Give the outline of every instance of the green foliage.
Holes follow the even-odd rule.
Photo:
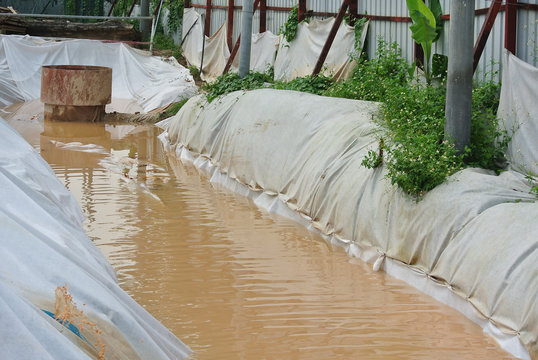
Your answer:
[[[528,173],[530,174],[527,174],[526,178],[528,181],[531,187],[530,192],[534,194],[538,197],[538,183],[536,175],[532,173]]]
[[[430,83],[430,75],[431,71],[430,67],[431,51],[432,43],[439,39],[442,28],[441,17],[442,11],[441,6],[438,0],[433,0],[429,1],[430,7],[426,6],[422,0],[406,0],[407,5],[413,24],[409,27],[412,32],[412,37],[416,42],[420,44],[423,49],[425,57],[425,73],[427,82]]]
[[[329,88],[332,84],[331,78],[321,75],[316,76],[308,76],[300,78],[297,78],[289,82],[276,82],[272,87],[276,89],[281,89],[292,90],[310,93],[320,95]]]
[[[200,75],[200,71],[196,66],[192,65],[189,68],[190,73],[196,81],[201,81]]]
[[[280,29],[279,34],[283,34],[287,42],[290,43],[295,39],[297,33],[299,21],[298,18],[298,5],[294,6],[289,14],[286,22]],[[305,18],[303,21],[309,22],[310,19],[309,16],[305,16]]]
[[[238,74],[229,72],[226,74],[219,76],[215,82],[205,85],[205,89],[207,92],[207,98],[209,103],[219,96],[227,93],[239,90],[250,90],[264,87],[265,83],[274,81],[269,73],[249,73],[244,78],[240,78]]]
[[[184,0],[169,0],[166,6],[169,10],[168,23],[168,27],[171,32],[175,32],[182,27],[182,23],[184,4]]]
[[[64,0],[64,14],[69,15],[99,16],[104,16],[104,4],[103,0]],[[75,20],[81,22],[94,22],[97,20],[80,19]]]
[[[448,65],[448,57],[444,55],[438,54],[434,54],[432,58],[432,72],[431,74],[433,78],[439,78],[443,80],[446,79],[447,75]]]
[[[172,33],[176,31],[182,26],[182,21],[184,4],[184,0],[169,0],[163,2],[163,9],[166,8],[169,10],[168,27]],[[132,4],[132,0],[117,0],[116,4],[113,11],[113,16],[127,16]],[[150,5],[151,8],[154,9],[160,4],[160,0],[151,0]],[[158,23],[162,24],[162,19],[160,19]],[[65,0],[68,1],[76,1],[74,0]],[[162,32],[162,26],[161,29]]]
[[[374,101],[383,101],[389,89],[406,83],[408,74],[408,65],[401,55],[401,51],[396,43],[388,44],[381,39],[379,39],[375,58],[371,60],[362,59],[354,70],[352,78],[340,83],[336,83],[323,94],[327,96]]]
[[[505,130],[500,130],[496,113],[499,104],[500,88],[500,84],[493,82],[485,82],[473,88],[471,131],[471,139],[470,144],[466,158],[466,162],[472,166],[500,171],[504,166],[505,161],[504,157],[510,138]]]
[[[358,58],[360,55],[362,48],[363,45],[361,41],[362,34],[366,23],[368,22],[368,19],[364,17],[365,18],[356,19],[354,25],[354,31],[355,39],[354,48],[355,52],[353,56],[354,58]]]
[[[433,42],[435,42],[439,39],[443,29],[443,24],[441,18],[442,12],[442,8],[439,0],[429,0],[428,5],[435,19],[436,27],[436,31],[437,35]]]
[[[182,101],[175,103],[168,107],[163,113],[159,114],[159,119],[161,120],[175,115],[183,106],[189,99],[187,98],[188,99],[183,99]]]
[[[473,111],[471,129],[471,144],[465,155],[459,155],[452,143],[444,140],[444,133],[446,90],[444,86],[437,87],[421,85],[408,81],[408,67],[396,44],[387,44],[380,40],[376,58],[362,61],[356,68],[352,78],[340,84],[335,84],[323,94],[325,95],[383,102],[378,120],[388,140],[380,144],[380,152],[369,151],[361,164],[372,169],[384,162],[387,170],[387,178],[409,194],[418,198],[431,189],[444,182],[447,177],[464,168],[467,164],[495,170],[501,170],[503,154],[508,140],[505,134],[498,129],[495,114],[499,97],[499,84],[487,83],[476,86],[473,91]]]

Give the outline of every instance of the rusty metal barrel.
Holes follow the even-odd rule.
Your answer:
[[[53,65],[42,67],[41,88],[41,100],[44,104],[44,120],[75,121],[94,122],[103,120],[105,113],[105,106],[111,102],[112,79],[112,69],[108,67],[77,65]]]

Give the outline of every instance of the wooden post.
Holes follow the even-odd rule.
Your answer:
[[[233,43],[234,20],[234,0],[228,0],[227,24],[227,43],[230,51],[232,51]]]
[[[306,0],[299,0],[298,9],[298,21],[299,23],[304,20],[306,11]]]
[[[211,33],[211,28],[210,30],[211,24],[211,16],[212,4],[212,0],[206,0],[206,7],[205,26],[205,35],[209,37]]]
[[[506,0],[505,26],[505,48],[511,52],[512,54],[516,55],[516,49],[517,27],[517,8],[518,0]]]
[[[475,72],[490,33],[495,21],[497,15],[501,6],[502,0],[494,0],[491,4],[487,14],[483,25],[477,40],[474,47],[473,56],[473,73]]]
[[[241,34],[239,34],[238,38],[232,50],[229,58],[227,62],[223,71],[223,75],[227,73],[229,70],[233,62],[238,51],[240,46]],[[254,15],[256,11],[260,4],[260,0],[256,0],[253,7],[253,13]]]
[[[267,1],[265,0],[261,0],[260,3],[260,15],[259,32],[262,33],[266,32],[266,27],[267,15],[266,11],[267,7]]]
[[[322,50],[312,74],[313,76],[318,75],[321,70],[339,28],[343,20],[346,11],[349,5],[350,0],[343,0],[342,5],[327,39]]]

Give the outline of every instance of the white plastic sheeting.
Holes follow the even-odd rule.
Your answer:
[[[102,331],[101,339],[105,344],[105,359],[180,359],[188,357],[190,350],[179,340],[124,292],[117,284],[113,270],[104,257],[85,234],[82,228],[83,215],[75,200],[55,175],[48,165],[27,142],[0,117],[0,242],[2,246],[0,266],[0,359],[84,359],[97,358],[98,350],[91,341],[86,342],[64,327],[42,310],[54,313],[55,287],[66,285],[78,307]],[[88,340],[92,337],[88,330],[81,330],[81,334]]]
[[[508,156],[511,163],[514,168],[524,173],[532,173],[538,177],[538,103],[537,99],[538,89],[538,69],[519,59],[505,49],[503,61],[503,71],[502,88],[498,114],[501,119],[505,129],[512,138],[508,148]]]
[[[263,72],[274,65],[275,80],[290,81],[297,77],[311,75],[330,31],[335,21],[334,17],[326,20],[313,20],[309,23],[304,22],[299,24],[296,38],[290,43],[282,40],[282,36],[278,36],[268,32],[253,35],[252,40],[250,71]],[[189,64],[200,67],[203,42],[205,38],[205,43],[202,79],[209,81],[213,81],[222,74],[230,55],[226,40],[226,23],[222,24],[218,31],[209,38],[203,36],[203,26],[201,16],[192,7],[184,11],[183,32],[184,40],[182,50]],[[337,80],[348,78],[356,63],[354,60],[361,54],[368,27],[366,22],[361,33],[361,37],[356,50],[354,28],[342,23],[338,31],[324,64],[322,73],[333,77]],[[237,71],[239,60],[237,55],[232,65],[232,70]]]
[[[251,51],[250,66],[250,70],[255,72],[264,73],[274,66],[275,60],[275,55],[280,43],[282,36],[273,34],[269,31],[263,32],[265,33],[252,34]],[[239,56],[236,56],[232,65],[232,70],[238,73],[239,63]]]
[[[378,107],[376,103],[323,97],[302,93],[264,89],[244,93],[238,92],[222,97],[210,104],[202,97],[192,98],[166,126],[167,141],[181,158],[190,158],[203,169],[211,169],[212,180],[227,183],[229,187],[254,198],[256,202],[270,210],[279,212],[284,208],[290,209],[328,237],[345,245],[349,252],[405,280],[459,310],[478,323],[507,350],[522,358],[537,357],[538,321],[538,304],[535,300],[538,288],[538,239],[538,205],[527,181],[521,173],[506,171],[499,176],[480,169],[466,169],[454,175],[444,184],[431,191],[418,203],[390,184],[384,168],[370,170],[360,165],[368,150],[377,151],[376,127],[372,121]]]
[[[0,35],[0,107],[23,101],[29,101],[40,97],[41,81],[41,67],[45,65],[83,65],[106,66],[112,68],[112,98],[135,99],[145,112],[192,96],[198,92],[189,70],[180,65],[172,58],[165,60],[150,55],[146,52],[134,49],[122,43],[107,43],[91,40],[81,40],[49,41],[28,36]]]
[[[203,70],[200,75],[203,80],[208,81],[213,81],[223,73],[226,64],[230,56],[230,52],[226,42],[226,27],[224,23],[213,36],[209,37],[204,35],[202,18],[193,8],[185,9],[183,20],[182,31],[184,38],[182,48],[183,54],[189,64],[199,69],[202,61],[202,49],[204,54],[203,63]],[[205,46],[203,43],[205,39]]]
[[[321,53],[329,33],[335,22],[335,18],[329,18],[324,20],[313,20],[309,23],[303,22],[299,24],[296,37],[290,44],[283,40],[280,45],[275,63],[275,80],[284,81],[290,81],[297,77],[311,75]],[[354,27],[349,26],[342,22],[323,66],[322,73],[337,80],[349,78],[358,58],[362,50],[368,27],[368,23],[365,24],[361,33],[361,38],[355,50],[355,32]]]

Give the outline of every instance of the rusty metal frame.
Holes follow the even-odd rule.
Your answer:
[[[233,41],[234,18],[234,4],[235,6],[234,0],[228,0],[227,17],[227,42],[229,50],[230,51],[232,51]]]
[[[212,4],[212,0],[206,0],[205,25],[205,36],[209,37],[211,33],[211,20]]]
[[[500,9],[501,8],[502,0],[493,0],[491,4],[485,20],[482,27],[479,35],[474,47],[473,64],[473,73],[475,72],[487,41],[490,33],[493,27],[495,20]]]
[[[340,10],[337,16],[322,50],[312,73],[312,76],[318,75],[322,68],[336,35],[339,28],[343,20],[345,13],[349,6],[350,0],[343,0]]]
[[[241,37],[241,33],[239,35],[234,46],[232,50],[229,58],[227,62],[223,71],[223,75],[227,73],[229,70],[236,56],[239,49]],[[255,13],[258,8],[260,4],[260,0],[256,0],[253,7],[253,14],[256,14]]]
[[[518,0],[506,0],[505,26],[505,40],[504,45],[507,50],[514,54],[516,54],[517,27],[517,18],[518,4]]]
[[[267,0],[261,0],[260,3],[260,11],[259,28],[259,32],[262,33],[266,32],[267,28]]]

